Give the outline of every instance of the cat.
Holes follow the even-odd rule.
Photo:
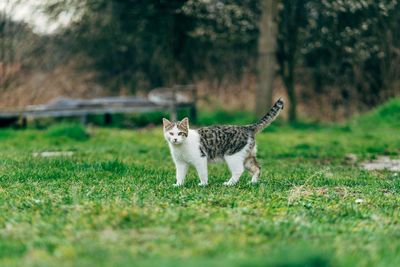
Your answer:
[[[250,183],[257,183],[260,176],[260,166],[256,159],[256,151],[255,134],[259,132],[269,125],[278,115],[280,111],[284,106],[284,101],[281,97],[273,106],[269,112],[256,123],[242,126],[238,125],[216,125],[194,129],[189,129],[189,121],[187,117],[182,120],[177,122],[172,122],[164,118],[163,123],[164,136],[169,146],[172,157],[176,167],[176,182],[173,186],[180,186],[184,184],[187,169],[190,164],[196,168],[200,181],[199,186],[204,186],[208,185],[208,171],[207,167],[208,161],[216,161],[225,160],[233,176],[223,184],[229,186],[236,184],[245,169],[250,171],[253,175]]]

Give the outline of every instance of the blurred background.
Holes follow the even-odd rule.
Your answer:
[[[260,115],[266,111],[274,99],[282,95],[289,101],[284,115],[288,121],[295,121],[301,118],[323,121],[330,120],[339,121],[372,108],[388,99],[400,94],[400,5],[397,0],[223,0],[38,0],[0,0],[0,110],[6,110],[47,103],[56,97],[85,98],[112,96],[146,96],[150,90],[159,87],[171,87],[177,84],[192,84],[197,88],[199,109],[211,111],[220,110],[245,110]]]

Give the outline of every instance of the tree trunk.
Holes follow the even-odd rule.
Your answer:
[[[297,99],[295,89],[293,76],[284,82],[287,90],[290,105],[289,106],[289,120],[290,122],[294,122],[297,120],[296,109],[297,103]]]
[[[277,8],[277,0],[262,0],[261,2],[262,14],[259,29],[260,31],[258,41],[258,60],[257,64],[258,72],[258,85],[256,93],[256,112],[257,116],[262,116],[271,107],[272,103],[273,82],[275,74],[275,67],[276,38],[277,26],[275,19]]]
[[[279,31],[281,38],[279,41],[278,61],[280,66],[280,74],[284,82],[289,99],[289,122],[295,122],[297,118],[296,108],[297,104],[297,98],[295,88],[296,68],[299,48],[301,44],[299,44],[299,30],[303,22],[304,24],[304,12],[305,0],[292,0],[284,2],[285,6],[280,14]]]

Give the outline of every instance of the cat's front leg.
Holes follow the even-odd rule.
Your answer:
[[[187,170],[188,166],[188,164],[184,162],[180,161],[176,161],[175,163],[176,167],[176,178],[177,182],[172,186],[176,186],[175,187],[183,185]]]
[[[208,173],[207,164],[207,160],[204,156],[204,158],[200,158],[197,162],[194,163],[194,165],[198,173],[200,180],[199,186],[207,186],[208,184]]]

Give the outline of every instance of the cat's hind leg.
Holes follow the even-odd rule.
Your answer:
[[[259,178],[261,169],[260,166],[256,160],[257,159],[253,156],[250,156],[244,160],[244,165],[246,169],[247,170],[253,174],[252,179],[250,183],[257,183]]]
[[[243,159],[242,153],[237,153],[237,154],[226,156],[224,158],[230,170],[231,170],[232,176],[228,181],[223,184],[228,186],[235,185],[238,181],[244,170]]]

